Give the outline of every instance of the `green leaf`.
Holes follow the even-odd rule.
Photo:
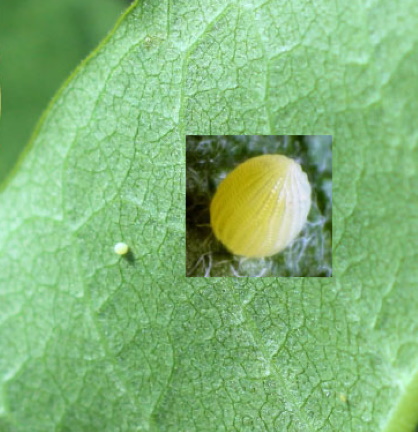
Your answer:
[[[207,1],[198,2],[136,2],[109,37],[60,90],[37,129],[28,152],[0,195],[0,431],[113,431],[383,431],[416,370],[418,356],[417,331],[417,190],[418,135],[414,124],[418,107],[418,58],[417,1],[405,0],[402,5],[386,0],[341,3],[267,0]],[[334,207],[333,278],[185,278],[185,134],[252,135],[333,134],[333,193]],[[120,240],[130,245],[131,260],[116,255],[112,248]]]

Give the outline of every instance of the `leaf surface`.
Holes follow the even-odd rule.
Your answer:
[[[0,431],[291,431],[381,431],[417,364],[417,219],[417,133],[414,122],[418,111],[418,59],[417,2],[406,0],[400,6],[388,0],[342,3],[268,0],[204,0],[197,2],[136,2],[112,33],[61,89],[34,135],[34,139],[17,172],[4,187],[0,197]],[[184,149],[185,134],[326,134],[334,136],[334,233],[333,278],[185,278]],[[122,259],[112,251],[117,241],[125,241],[131,248],[134,260]]]

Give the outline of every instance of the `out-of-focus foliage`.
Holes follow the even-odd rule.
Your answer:
[[[324,277],[331,276],[332,270],[331,242],[332,238],[332,161],[331,136],[187,136],[187,276],[307,276]],[[272,257],[263,259],[248,259],[233,256],[216,240],[212,233],[209,222],[209,204],[218,184],[232,169],[245,160],[261,154],[284,154],[297,160],[307,174],[313,190],[313,200],[308,222],[299,237],[285,251]]]
[[[74,68],[90,52],[112,27],[117,18],[127,4],[121,0],[21,0],[2,2],[0,14],[0,83],[2,91],[2,117],[0,123],[0,181],[10,172],[19,154],[25,146],[38,119],[56,90]]]

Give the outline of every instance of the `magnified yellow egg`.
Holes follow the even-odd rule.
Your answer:
[[[306,174],[302,170],[300,165],[292,159],[282,155],[263,155],[249,159],[234,169],[220,184],[211,203],[210,210],[211,225],[216,237],[234,254],[249,257],[265,257],[274,255],[286,248],[299,234],[306,222],[311,204],[311,188]]]

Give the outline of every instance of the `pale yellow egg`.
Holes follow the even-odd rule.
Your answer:
[[[114,252],[119,255],[123,255],[127,254],[129,250],[129,246],[125,243],[123,242],[119,242],[115,244],[114,248]]]
[[[211,203],[210,210],[211,226],[216,237],[234,254],[249,257],[265,257],[275,255],[284,249],[298,236],[306,222],[311,204],[311,188],[306,174],[302,170],[300,165],[294,160],[282,155],[263,155],[249,159],[234,169],[220,184]]]

